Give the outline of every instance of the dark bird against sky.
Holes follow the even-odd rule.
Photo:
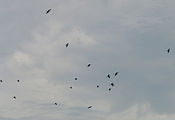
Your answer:
[[[170,48],[168,48],[167,51],[167,53],[170,53]]]
[[[12,97],[15,99],[16,99],[16,96]]]
[[[69,45],[69,43],[66,43],[66,49]]]
[[[111,86],[114,86],[114,83],[111,83]]]
[[[51,10],[52,9],[48,9],[46,12],[47,15]]]
[[[110,78],[110,74],[108,74],[107,77]]]
[[[90,67],[91,65],[92,64],[88,64],[87,67]]]
[[[88,109],[92,108],[92,106],[89,106]]]
[[[56,102],[53,104],[58,105]]]
[[[117,72],[116,71],[115,76],[117,76],[119,72]]]
[[[107,89],[110,91],[111,91],[111,88]]]

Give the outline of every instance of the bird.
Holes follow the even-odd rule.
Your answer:
[[[53,104],[58,105],[56,102]]]
[[[69,43],[66,43],[66,49],[69,45]]]
[[[109,84],[112,86],[114,86],[114,83]]]
[[[16,96],[12,97],[15,99],[16,99]]]
[[[0,80],[1,84],[3,81],[4,80]]]
[[[110,78],[110,74],[108,74],[107,77]]]
[[[87,67],[90,67],[91,65],[92,64],[88,64]]]
[[[99,88],[99,85],[95,86],[98,88]]]
[[[71,87],[68,88],[72,89],[72,85]]]
[[[20,80],[17,80],[17,82],[20,82]]]
[[[75,78],[76,81],[78,78]]]
[[[92,106],[89,106],[88,109],[92,108]]]
[[[117,76],[119,72],[117,72],[116,71],[115,76]]]
[[[53,9],[49,9],[46,11],[46,15],[47,14]]]
[[[167,51],[167,53],[170,53],[170,48],[168,48]]]
[[[111,91],[111,88],[107,89],[110,91]]]

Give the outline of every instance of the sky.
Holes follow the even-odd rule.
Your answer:
[[[0,0],[0,77],[3,81],[0,85],[0,119],[5,120],[36,120],[40,119],[45,120],[111,120],[175,120],[175,86],[175,35],[175,22],[174,7],[175,1],[171,0],[96,0],[14,0]],[[45,11],[51,8],[52,9],[47,15]],[[165,50],[171,47],[170,54]],[[109,86],[112,81],[115,85],[114,87]],[[115,72],[119,72],[118,76],[114,77]],[[66,43],[69,43],[69,48],[65,47]],[[106,77],[110,72],[111,78]],[[91,68],[86,66],[91,63]],[[16,101],[12,98],[16,95]],[[77,82],[73,79],[77,77]],[[96,89],[96,85],[101,86]],[[93,106],[89,110],[88,106]],[[72,85],[73,89],[68,88]],[[16,82],[19,78],[20,82]],[[107,90],[111,87],[111,91]],[[56,101],[58,105],[54,105]]]

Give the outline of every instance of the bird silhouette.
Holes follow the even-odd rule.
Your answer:
[[[114,86],[114,83],[109,84],[112,86]]]
[[[51,10],[52,9],[48,9],[46,12],[47,15]]]
[[[167,51],[167,53],[170,53],[170,48],[168,48]]]
[[[95,86],[98,88],[99,88],[99,85]]]
[[[56,102],[53,104],[58,105]]]
[[[110,91],[111,91],[111,88],[107,89]]]
[[[92,108],[92,106],[89,106],[88,109]]]
[[[71,87],[68,88],[72,89],[72,85]]]
[[[87,67],[90,67],[91,65],[92,64],[88,64]]]
[[[16,96],[12,97],[15,99],[16,99]]]
[[[108,74],[107,77],[110,78],[110,74]]]
[[[69,43],[66,43],[66,49],[69,45]]]
[[[119,72],[116,72],[114,76],[117,76]]]
[[[17,82],[20,82],[20,80],[17,80]]]
[[[0,80],[1,84],[3,81],[4,80]]]
[[[78,78],[75,78],[76,81]]]

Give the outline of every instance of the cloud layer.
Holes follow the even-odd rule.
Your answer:
[[[175,117],[175,108],[174,104],[175,98],[174,93],[174,64],[174,21],[175,17],[173,13],[174,7],[174,1],[152,0],[142,0],[144,1],[135,0],[131,1],[127,0],[112,0],[104,1],[96,0],[92,1],[70,0],[66,1],[60,0],[41,0],[21,1],[17,0],[13,1],[8,0],[4,1],[1,0],[0,8],[1,14],[1,18],[0,63],[0,75],[3,82],[0,87],[0,94],[1,98],[0,103],[1,110],[0,115],[1,119],[6,120],[38,120],[36,119],[51,120],[75,120],[89,119],[96,120],[114,120],[118,119],[125,120],[153,120],[157,119],[164,120],[173,120]],[[107,79],[106,74],[113,74],[117,71],[119,71],[117,78]],[[110,93],[108,90],[110,82],[114,82],[115,86]],[[166,49],[171,47],[171,53],[167,55]],[[45,10],[52,8],[51,12],[46,15]],[[93,65],[89,68],[86,67],[89,62]],[[92,109],[87,109],[88,105],[93,105]],[[101,85],[99,89],[95,88],[97,84]],[[69,48],[64,46],[69,41]],[[54,106],[54,102],[58,102],[58,106]],[[20,78],[20,83],[15,82]],[[73,79],[77,77],[77,82]],[[73,89],[68,89],[71,85]],[[17,99],[13,100],[14,95]]]

